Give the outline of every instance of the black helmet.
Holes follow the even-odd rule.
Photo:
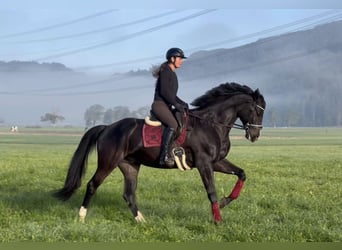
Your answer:
[[[171,48],[167,51],[166,55],[166,59],[169,61],[171,57],[180,57],[184,59],[188,58],[184,56],[184,54],[183,50],[182,50],[179,48]]]

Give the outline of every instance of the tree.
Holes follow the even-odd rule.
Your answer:
[[[128,117],[132,116],[130,111],[128,107],[124,106],[117,106],[112,109],[109,109],[104,112],[103,122],[106,124],[110,124],[117,121],[122,119]]]
[[[144,118],[148,115],[150,114],[150,107],[148,106],[144,106],[146,107],[140,107],[139,109],[132,112],[132,116],[138,118]]]
[[[279,112],[278,110],[274,108],[270,108],[267,113],[268,113],[268,119],[270,124],[268,125],[275,127],[279,126],[280,122],[280,117]]]
[[[127,117],[142,118],[146,117],[146,115],[148,115],[150,111],[150,107],[146,106],[147,107],[142,107],[137,110],[130,112],[129,108],[125,106],[117,106],[111,109],[107,109],[104,113],[103,120],[104,124],[110,124],[117,121]]]
[[[117,106],[113,108],[114,117],[114,121],[117,121],[127,117],[131,116],[131,114],[129,108],[125,106]]]
[[[112,109],[109,109],[105,111],[104,114],[103,120],[104,124],[108,124],[106,125],[113,123],[115,121],[115,117],[114,112]]]
[[[300,115],[299,114],[298,109],[288,109],[287,112],[286,116],[287,122],[287,126],[289,127],[294,126],[298,126],[299,124]]]
[[[94,104],[96,105],[93,105],[86,110],[84,117],[86,124],[87,127],[95,125],[97,121],[101,122],[103,121],[104,111],[104,107],[98,104]]]
[[[54,125],[59,121],[62,121],[66,119],[63,116],[59,115],[54,112],[52,113],[45,113],[45,115],[43,116],[41,116],[40,120],[43,122],[47,121]]]

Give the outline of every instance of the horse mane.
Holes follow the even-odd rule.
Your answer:
[[[199,108],[207,107],[211,105],[215,104],[222,100],[222,98],[226,99],[236,95],[246,94],[252,96],[257,92],[260,95],[259,91],[254,92],[250,87],[233,82],[229,83],[224,83],[208,91],[203,95],[195,99],[195,100],[190,104]]]

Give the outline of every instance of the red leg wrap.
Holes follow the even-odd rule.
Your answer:
[[[242,188],[244,184],[244,181],[240,180],[238,180],[233,189],[230,195],[229,194],[229,198],[234,199],[238,198],[239,195]]]
[[[215,224],[216,223],[218,223],[222,221],[222,220],[220,212],[219,203],[217,202],[213,203],[212,204],[212,212]]]

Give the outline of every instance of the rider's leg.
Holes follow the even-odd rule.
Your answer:
[[[163,135],[162,142],[160,158],[160,164],[162,165],[166,164],[167,165],[174,165],[174,161],[172,156],[171,153],[172,143],[175,138],[174,138],[178,127],[178,123],[176,119],[169,108],[164,102],[160,101],[155,101],[152,105],[152,110],[156,117],[163,123],[165,127]]]
[[[172,143],[174,139],[175,134],[175,130],[174,128],[166,127],[163,134],[161,150],[160,158],[160,162],[158,162],[162,165],[174,165],[174,160],[171,153],[171,149]]]

